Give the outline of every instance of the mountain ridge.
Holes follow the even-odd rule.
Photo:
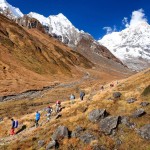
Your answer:
[[[134,25],[130,26],[127,28],[119,32],[113,32],[104,36],[100,41],[99,39],[99,43],[105,46],[118,58],[126,65],[130,68],[136,70],[142,70],[148,68],[150,64],[150,46],[149,42],[150,38],[150,26],[148,23],[144,22]]]

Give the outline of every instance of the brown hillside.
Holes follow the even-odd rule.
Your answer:
[[[85,87],[86,95],[84,101],[80,101],[77,96],[74,105],[67,101],[61,104],[63,108],[61,112],[61,117],[55,120],[55,112],[53,112],[52,118],[50,122],[44,124],[45,118],[45,113],[47,113],[42,110],[48,105],[42,105],[38,109],[41,113],[41,118],[40,122],[42,125],[37,128],[33,127],[34,123],[34,113],[29,112],[28,108],[34,109],[31,104],[37,104],[41,101],[42,102],[46,100],[37,99],[31,102],[23,101],[24,102],[18,101],[6,102],[2,103],[0,111],[5,111],[4,108],[10,108],[12,107],[11,103],[16,104],[16,109],[12,112],[6,112],[12,115],[19,120],[21,124],[26,125],[27,129],[14,136],[6,136],[10,133],[8,128],[10,120],[6,116],[1,123],[0,144],[0,149],[38,149],[40,148],[38,142],[40,140],[44,140],[44,143],[41,149],[45,149],[51,140],[51,136],[60,125],[66,126],[70,131],[74,131],[78,125],[84,129],[83,133],[90,133],[98,138],[90,143],[85,143],[79,138],[73,137],[62,139],[58,139],[59,145],[59,149],[62,150],[78,149],[93,150],[95,145],[105,147],[106,150],[117,148],[119,150],[127,150],[131,149],[135,150],[140,148],[140,150],[147,150],[150,148],[149,141],[143,138],[139,135],[137,131],[146,124],[150,124],[150,105],[144,107],[140,106],[141,102],[149,102],[150,104],[149,97],[150,95],[143,96],[142,94],[145,89],[149,86],[150,82],[150,70],[145,71],[137,74],[126,79],[113,82],[115,86],[110,88],[109,83],[104,85],[104,90],[102,91],[99,90],[93,91],[93,89],[96,85],[96,84],[90,87]],[[90,112],[96,109],[106,109],[110,116],[124,116],[129,117],[130,123],[134,123],[133,128],[119,122],[116,131],[111,135],[105,135],[101,130],[98,123],[93,123],[87,118]],[[142,116],[137,118],[132,117],[133,112],[140,108],[144,109],[146,113]],[[107,98],[112,97],[112,94],[117,91],[121,92],[122,96],[118,99],[111,100]],[[127,103],[127,99],[133,97],[138,100],[133,103]],[[65,88],[60,88],[58,89],[54,89],[51,94],[56,92],[60,94]],[[3,128],[4,122],[7,127]],[[23,106],[19,110],[19,105]],[[117,141],[121,141],[120,145]],[[54,110],[55,108],[54,104],[53,106]],[[24,113],[28,113],[25,115]],[[91,99],[88,98],[91,97]]]
[[[11,93],[12,91],[17,92],[24,91],[28,89],[41,87],[45,85],[49,85],[51,81],[56,80],[66,79],[70,76],[71,78],[75,71],[79,73],[75,77],[82,76],[79,70],[77,71],[76,66],[87,68],[91,68],[93,64],[81,55],[72,51],[71,49],[66,46],[62,45],[56,41],[52,42],[50,41],[54,41],[52,38],[48,37],[46,38],[50,38],[47,45],[44,40],[43,43],[40,38],[34,36],[33,36],[20,26],[1,15],[0,16],[0,86],[0,95],[4,95],[6,93]],[[42,33],[41,34],[40,30],[38,36],[40,37]]]

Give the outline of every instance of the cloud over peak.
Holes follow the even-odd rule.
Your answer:
[[[132,14],[131,18],[130,23],[128,23],[128,19],[129,18],[125,17],[124,18],[122,21],[122,22],[125,26],[126,27],[133,26],[137,25],[141,23],[145,23],[146,22],[147,24],[148,20],[146,18],[145,14],[143,9],[138,9],[140,10],[133,11]]]

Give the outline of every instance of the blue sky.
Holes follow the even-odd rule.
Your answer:
[[[124,17],[128,17],[128,21],[130,21],[131,17],[133,11],[138,10],[142,8],[148,21],[149,19],[150,21],[150,0],[7,0],[7,2],[16,7],[19,7],[21,11],[25,14],[26,14],[32,11],[32,12],[36,12],[41,14],[47,17],[47,16],[52,15],[56,15],[59,13],[63,13],[72,23],[72,24],[80,30],[84,30],[86,32],[90,33],[95,39],[99,39],[100,38],[106,34],[106,31],[102,28],[107,27],[116,28],[118,32],[119,31],[125,28],[122,23],[122,21]]]

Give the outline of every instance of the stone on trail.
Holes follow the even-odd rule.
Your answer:
[[[44,140],[39,140],[38,143],[39,147],[40,147],[44,146],[45,142]]]
[[[145,111],[144,109],[143,109],[137,109],[132,115],[133,118],[137,118],[142,116],[147,113]]]
[[[130,103],[128,104],[133,103],[138,100],[135,98],[129,98],[128,100],[127,98],[127,103]]]
[[[113,95],[114,98],[117,99],[115,98],[120,98],[122,94],[119,92],[114,92]]]
[[[145,125],[142,127],[137,131],[139,135],[143,138],[147,140],[150,140],[150,124],[146,124],[148,125]]]
[[[107,117],[101,120],[100,123],[100,127],[101,131],[105,133],[107,135],[111,135],[113,130],[117,128],[119,121],[119,116],[110,116],[108,117]]]
[[[81,140],[81,141],[87,144],[88,144],[97,139],[93,134],[89,133],[86,133],[82,135],[78,138]]]
[[[97,122],[101,120],[102,119],[107,116],[107,113],[105,109],[97,109],[92,111],[91,111],[88,116],[88,119],[92,122]]]
[[[51,150],[49,149],[55,148],[56,144],[56,141],[54,140],[52,141],[47,145],[46,150]]]
[[[144,107],[148,106],[149,104],[149,102],[141,102],[140,105]]]
[[[68,138],[69,136],[69,132],[67,127],[63,126],[59,126],[53,134],[52,137],[53,140],[57,140],[65,138]]]
[[[78,138],[84,130],[85,129],[79,126],[71,133],[71,137]]]

